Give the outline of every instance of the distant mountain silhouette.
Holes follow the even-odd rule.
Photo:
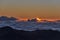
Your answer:
[[[35,18],[31,19],[32,20],[28,19],[28,21],[37,22],[37,19]]]
[[[13,17],[1,16],[0,19],[0,21],[7,21],[8,20],[13,21],[18,19]]]
[[[60,22],[60,20],[55,20],[58,22]]]
[[[0,40],[60,40],[60,32],[51,30],[42,30],[30,31],[17,30],[11,28],[8,26],[7,26],[3,28],[0,28]]]
[[[10,16],[9,20],[14,20],[12,21],[17,20],[19,19],[12,17],[11,18]]]
[[[5,21],[9,19],[9,18],[5,16],[1,16],[0,19],[0,21]]]

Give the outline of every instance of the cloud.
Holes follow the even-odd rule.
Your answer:
[[[19,30],[29,31],[42,30],[55,30],[60,31],[60,21],[59,20],[54,22],[45,21],[43,22],[38,22],[34,21],[37,19],[35,19],[32,21],[16,21],[17,19],[13,17],[11,17],[1,16],[0,19],[0,28],[8,26],[14,29]],[[9,21],[8,22],[8,20],[9,20]]]

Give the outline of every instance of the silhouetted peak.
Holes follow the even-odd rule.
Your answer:
[[[9,20],[17,20],[17,18],[11,17],[10,16]]]
[[[8,26],[6,26],[1,28],[0,27],[0,31],[1,29],[6,30],[12,30],[14,29]]]
[[[13,21],[18,19],[14,17],[13,17],[1,16],[0,19],[0,21],[5,21],[10,20]]]
[[[55,20],[58,22],[60,22],[60,20]]]
[[[31,19],[32,20],[28,19],[28,21],[36,22],[38,20],[35,18]]]
[[[1,16],[0,19],[2,21],[8,20],[9,18],[5,16]]]

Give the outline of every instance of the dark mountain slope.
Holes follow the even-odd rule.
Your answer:
[[[0,28],[0,40],[60,40],[60,32],[56,31],[48,30],[40,30],[32,31],[28,32],[30,31],[17,30],[11,28],[7,26],[3,28]]]

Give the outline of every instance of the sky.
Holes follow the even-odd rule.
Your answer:
[[[12,16],[16,17],[29,18],[37,17],[51,19],[60,19],[60,0],[0,0],[0,16]]]

